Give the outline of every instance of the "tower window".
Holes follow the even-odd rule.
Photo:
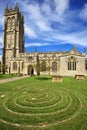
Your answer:
[[[7,20],[7,29],[10,30],[11,24],[11,19],[9,17]]]
[[[15,26],[15,17],[12,17],[12,27],[14,30]]]
[[[12,35],[8,34],[6,36],[6,42],[8,45],[7,44],[8,48],[9,48],[11,36]]]

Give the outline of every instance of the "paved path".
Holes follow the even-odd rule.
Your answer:
[[[0,84],[9,82],[13,81],[18,80],[29,77],[29,75],[27,76],[17,77],[5,79],[0,80]]]

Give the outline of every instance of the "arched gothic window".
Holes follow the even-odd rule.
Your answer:
[[[17,63],[15,61],[13,64],[13,70],[17,70]]]
[[[52,65],[52,71],[57,71],[57,62],[53,62]]]
[[[46,62],[44,61],[42,62],[40,67],[41,71],[46,71]]]
[[[11,30],[10,29],[11,25],[11,19],[9,17],[7,20],[7,29]]]
[[[15,26],[15,17],[12,17],[12,27],[14,30]]]
[[[76,70],[76,59],[74,57],[70,57],[68,60],[68,70]]]

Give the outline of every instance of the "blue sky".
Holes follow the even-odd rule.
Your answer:
[[[0,57],[2,54],[2,47],[3,41],[2,36],[2,32],[4,28],[3,26],[4,24],[4,10],[7,4],[8,4],[9,7],[14,7],[16,3],[18,3],[20,11],[22,11],[24,15],[25,27],[25,43],[26,51],[29,52],[33,52],[35,51],[35,47],[37,47],[38,51],[43,51],[41,52],[48,51],[67,51],[72,49],[74,44],[75,45],[76,45],[79,51],[82,52],[84,49],[85,47],[87,50],[87,0],[0,0]]]

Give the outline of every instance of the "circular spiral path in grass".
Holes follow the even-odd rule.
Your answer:
[[[52,125],[61,123],[66,122],[72,119],[78,115],[82,107],[82,102],[80,97],[78,93],[74,92],[71,90],[66,89],[58,88],[57,92],[56,89],[49,89],[51,90],[45,89],[47,88],[43,86],[39,88],[26,86],[27,87],[21,88],[23,89],[18,88],[18,90],[14,93],[7,97],[2,104],[1,110],[2,108],[2,113],[0,116],[0,121],[6,124],[11,125],[18,127],[35,127],[35,128],[39,127],[43,127],[50,126]]]

